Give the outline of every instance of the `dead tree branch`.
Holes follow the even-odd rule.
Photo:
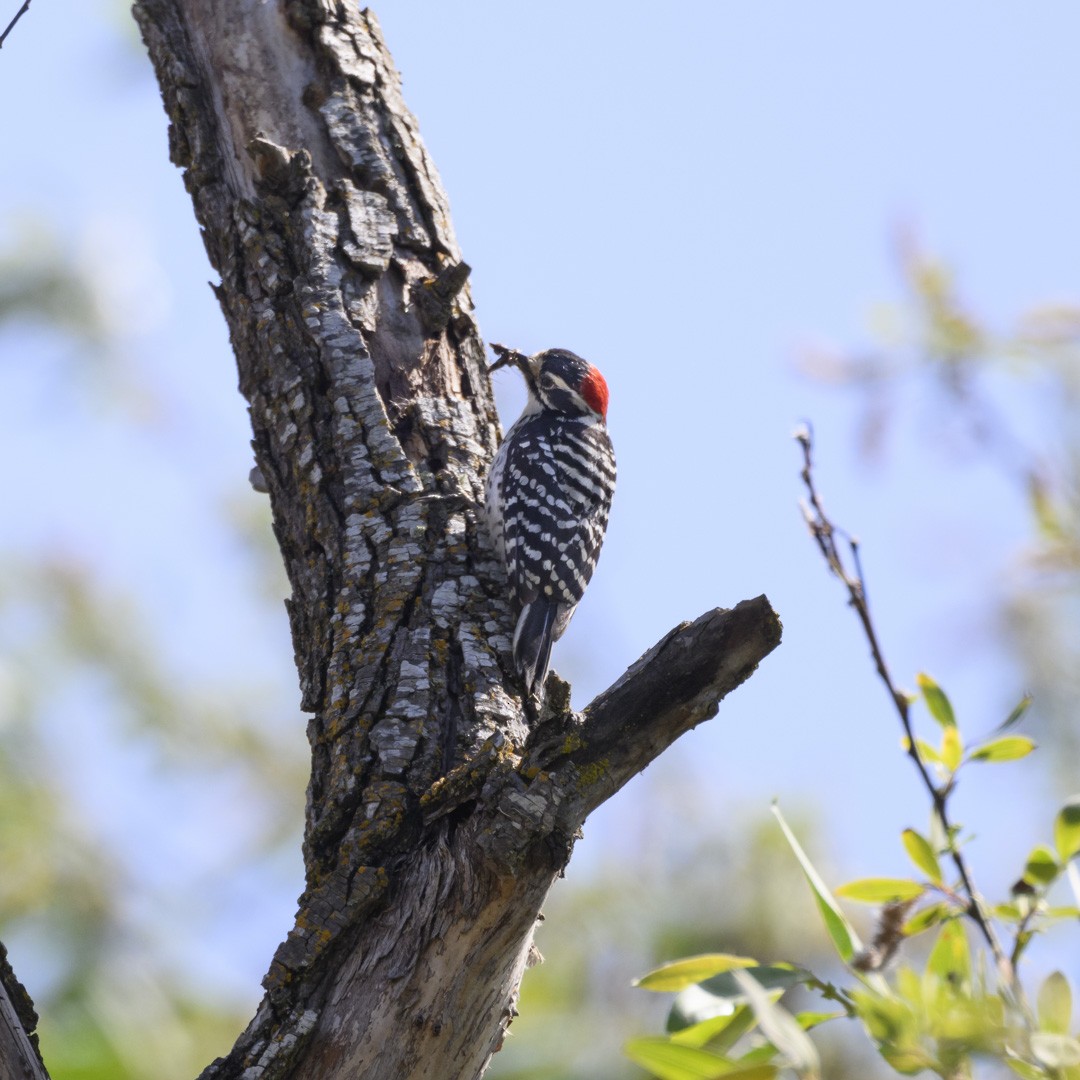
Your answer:
[[[24,2],[14,16],[7,26],[0,35],[0,48],[2,48],[4,42],[15,26],[25,13],[26,14],[30,6],[31,0],[24,0]]]

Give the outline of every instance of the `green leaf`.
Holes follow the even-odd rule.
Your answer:
[[[774,1080],[779,1074],[779,1067],[768,1063],[747,1066],[741,1064],[733,1068],[728,1072],[723,1074],[724,1080]]]
[[[918,1025],[915,1012],[910,1002],[895,996],[887,996],[855,988],[851,993],[856,1006],[856,1012],[872,1039],[881,1044],[897,1045],[913,1041]],[[915,995],[921,1002],[922,992],[920,986]],[[901,968],[898,975],[903,975],[908,969]],[[908,992],[901,987],[906,997]]]
[[[941,764],[941,758],[938,750],[924,740],[917,737],[914,741],[919,754],[923,761],[937,764]],[[905,735],[901,740],[901,746],[904,751],[908,752],[910,745],[910,741]]]
[[[1005,1062],[1014,1073],[1026,1080],[1047,1080],[1047,1073],[1042,1069],[1021,1060],[1010,1056],[1005,1058]]]
[[[1020,910],[1020,905],[1014,901],[1009,903],[994,905],[991,910],[993,915],[1002,921],[1016,923],[1020,922],[1025,916],[1025,912]]]
[[[956,727],[954,711],[946,695],[932,678],[924,673],[918,673],[917,682],[930,712],[934,719],[944,728]]]
[[[1072,906],[1055,906],[1047,908],[1041,912],[1043,920],[1054,921],[1073,919],[1080,919],[1080,907]]]
[[[1058,854],[1062,862],[1066,862],[1080,851],[1080,796],[1074,796],[1067,801],[1059,812],[1055,821],[1054,838]]]
[[[929,841],[914,829],[908,828],[901,833],[902,842],[907,853],[913,864],[936,884],[942,884],[942,873],[938,859]]]
[[[1064,1068],[1080,1065],[1080,1041],[1065,1035],[1046,1032],[1036,1032],[1031,1035],[1031,1049],[1034,1056],[1043,1064],[1050,1068]]]
[[[958,920],[953,920],[944,924],[928,959],[926,971],[935,976],[944,984],[958,990],[970,983],[971,969],[971,961],[969,943],[962,923]]]
[[[1039,989],[1037,999],[1037,1008],[1040,1027],[1043,1031],[1065,1035],[1069,1033],[1072,1011],[1072,995],[1070,985],[1066,977],[1059,971],[1055,971],[1044,981]]]
[[[894,1071],[903,1075],[916,1075],[930,1069],[935,1068],[936,1062],[928,1053],[917,1046],[894,1047],[890,1045],[884,1045],[878,1048],[882,1057]]]
[[[1031,704],[1033,699],[1030,695],[1025,695],[1014,708],[1006,719],[996,730],[997,733],[1004,732],[1017,723],[1023,716]]]
[[[679,1032],[691,1026],[714,1017],[732,1015],[737,1005],[745,1002],[745,996],[732,977],[732,972],[723,972],[701,983],[687,987],[678,994],[672,1006],[667,1021],[667,1032]],[[786,965],[764,965],[748,969],[758,982],[779,994],[784,990],[806,980],[809,973]]]
[[[724,1015],[717,1015],[710,1018],[673,1031],[669,1027],[669,1037],[672,1042],[682,1045],[700,1048],[712,1043],[714,1036],[723,1033],[732,1019],[731,1013]]]
[[[848,964],[863,948],[862,943],[853,927],[846,918],[787,824],[780,811],[778,805],[774,802],[772,809],[788,842],[801,866],[813,893],[826,929],[841,960]]]
[[[1030,754],[1036,747],[1034,740],[1026,736],[1013,735],[1000,737],[984,744],[970,754],[970,760],[975,761],[1002,762],[1017,760]]]
[[[635,1038],[626,1044],[624,1051],[629,1058],[663,1080],[717,1080],[722,1077],[728,1080],[772,1080],[777,1074],[778,1068],[770,1065],[758,1067],[752,1072],[740,1068],[728,1059],[711,1053],[701,1048],[681,1045],[659,1037]]]
[[[784,963],[774,965],[762,965],[745,969],[764,989],[782,991],[807,980],[808,973],[804,970]],[[745,995],[735,978],[736,968],[729,972],[720,974],[711,978],[700,984],[700,988],[714,996],[732,1002],[745,1000]]]
[[[760,1029],[781,1054],[789,1067],[806,1080],[816,1080],[820,1075],[820,1061],[815,1045],[791,1014],[771,1000],[765,989],[747,971],[733,971],[733,977],[743,990],[757,1018]]]
[[[1023,874],[1023,879],[1031,885],[1049,885],[1055,880],[1060,872],[1061,867],[1053,851],[1045,845],[1038,845],[1028,857]]]
[[[779,1074],[778,1066],[770,1064],[749,1065],[751,1066],[740,1065],[723,1074],[724,1080],[774,1080]]]
[[[664,1080],[707,1080],[721,1076],[730,1071],[731,1063],[726,1059],[699,1048],[681,1045],[659,1037],[643,1037],[631,1040],[624,1046],[624,1051],[629,1058]]]
[[[769,1041],[763,1041],[740,1056],[737,1060],[740,1067],[758,1066],[772,1062],[779,1054],[778,1050]],[[780,1062],[776,1067],[782,1066],[784,1062]]]
[[[907,936],[914,936],[938,924],[955,912],[952,907],[947,901],[938,901],[922,908],[906,921],[903,927],[903,933]]]
[[[737,968],[755,967],[758,963],[754,959],[727,954],[715,953],[694,956],[674,961],[653,970],[635,981],[633,985],[652,991],[678,991],[688,986],[699,983],[717,974]]]
[[[958,728],[954,726],[944,728],[940,753],[942,763],[949,772],[955,772],[962,762],[964,749],[963,741]]]
[[[916,745],[923,760],[936,764],[941,764],[941,757],[936,748],[926,741],[920,738],[916,738]]]
[[[673,1041],[681,1044],[700,1047],[708,1046],[714,1053],[726,1054],[744,1034],[753,1028],[756,1022],[753,1012],[747,1004],[741,1004],[727,1015],[717,1015],[697,1023],[676,1030],[670,1036]],[[669,1016],[668,1032],[672,1032]]]
[[[881,904],[914,899],[923,894],[925,887],[913,880],[885,878],[870,878],[857,880],[840,886],[835,890],[836,895],[851,900],[864,903]]]
[[[832,1020],[844,1018],[847,1014],[841,1010],[836,1012],[801,1012],[795,1015],[795,1020],[804,1031],[808,1031],[822,1024]]]

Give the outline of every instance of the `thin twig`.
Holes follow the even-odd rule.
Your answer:
[[[24,0],[24,2],[19,10],[0,36],[0,48],[2,48],[4,41],[19,20],[28,10],[30,6],[31,0]]]
[[[804,460],[801,477],[807,490],[807,501],[802,504],[804,518],[830,569],[843,583],[849,593],[849,602],[856,611],[868,642],[877,672],[883,682],[896,709],[905,735],[907,752],[932,799],[934,811],[948,840],[948,851],[962,883],[970,916],[989,946],[998,969],[1017,1002],[1022,1005],[1022,994],[1015,978],[1014,966],[1002,947],[962,852],[957,847],[949,817],[947,801],[953,786],[951,782],[940,786],[936,784],[918,748],[911,719],[909,697],[893,683],[870,613],[857,540],[848,537],[831,522],[825,513],[812,477],[812,434],[808,426],[803,426],[794,435],[802,448]],[[848,570],[837,544],[837,535],[844,535],[850,549],[854,573]]]
[[[1022,952],[1031,939],[1030,925],[1040,911],[1038,905],[1032,902],[1022,916],[1016,930],[1014,945],[1010,958],[1014,971],[1017,966]]]

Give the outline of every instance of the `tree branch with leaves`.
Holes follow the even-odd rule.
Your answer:
[[[817,1050],[804,1033],[825,1022],[845,1018],[858,1020],[884,1061],[899,1075],[931,1072],[947,1080],[970,1080],[979,1057],[998,1061],[1026,1080],[1072,1080],[1080,1075],[1080,1036],[1072,1032],[1072,991],[1066,975],[1055,971],[1040,984],[1033,1010],[1020,977],[1019,964],[1034,937],[1060,922],[1080,919],[1080,798],[1069,799],[1054,818],[1053,843],[1034,847],[1006,901],[990,905],[977,888],[962,826],[954,820],[950,802],[961,771],[980,763],[1005,763],[1025,757],[1036,748],[1032,738],[1007,732],[1022,719],[1031,701],[1026,696],[990,735],[967,747],[952,702],[933,678],[920,673],[918,697],[901,689],[892,678],[872,615],[857,541],[828,517],[814,477],[812,433],[807,426],[797,431],[806,497],[801,506],[805,522],[830,571],[840,580],[862,627],[874,665],[900,720],[904,747],[931,802],[928,835],[907,827],[900,840],[918,878],[863,878],[830,890],[776,805],[772,810],[805,876],[830,941],[851,983],[818,975],[796,962],[763,964],[753,958],[716,953],[672,961],[638,981],[646,990],[678,992],[669,1017],[667,1036],[633,1039],[626,1051],[639,1064],[665,1080],[686,1080],[709,1075],[771,1080],[786,1071],[807,1080],[822,1076]],[[817,993],[839,1011],[808,1011],[792,1016],[777,1000],[795,985]],[[843,899],[880,907],[874,938],[865,945],[838,900]],[[899,959],[907,941],[936,927],[938,934],[921,973]],[[938,746],[918,736],[912,708],[920,699],[942,733]],[[1049,891],[1064,878],[1072,886],[1074,904],[1053,905]],[[973,927],[992,960],[991,975],[969,941],[965,926]]]

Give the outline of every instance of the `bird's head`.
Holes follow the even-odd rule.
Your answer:
[[[609,394],[607,383],[599,370],[572,352],[562,349],[551,349],[529,356],[503,346],[492,345],[499,359],[491,366],[492,371],[512,364],[521,370],[531,397],[544,409],[571,416],[593,415],[606,419]]]

